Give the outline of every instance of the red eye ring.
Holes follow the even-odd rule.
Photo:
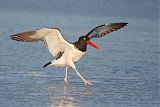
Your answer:
[[[86,40],[86,37],[84,37],[83,40]]]

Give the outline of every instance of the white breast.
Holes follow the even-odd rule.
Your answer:
[[[74,54],[73,61],[76,62],[80,60],[82,56],[83,57],[85,54],[85,52],[79,51],[79,50],[75,48],[74,50]]]
[[[85,52],[80,51],[74,47],[74,44],[73,46],[66,48],[64,53],[61,58],[60,58],[56,60],[52,60],[52,65],[55,66],[65,67],[66,65],[70,65],[70,61],[74,61],[75,62],[79,61],[82,57],[83,56],[85,55]]]

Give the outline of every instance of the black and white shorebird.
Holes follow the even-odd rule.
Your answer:
[[[90,40],[94,38],[99,38],[119,29],[122,28],[128,24],[129,23],[118,22],[120,23],[115,23],[105,24],[98,26],[92,29],[87,35],[79,37],[78,41],[71,43],[67,41],[63,38],[62,34],[58,28],[45,28],[29,31],[13,35],[11,35],[11,39],[14,40],[24,42],[31,42],[42,41],[43,44],[47,47],[49,51],[55,58],[51,61],[43,66],[45,67],[50,66],[65,67],[65,75],[64,82],[67,83],[68,83],[68,68],[70,67],[74,69],[77,74],[83,81],[86,85],[91,84],[91,82],[84,79],[82,75],[80,73],[76,68],[74,63],[78,61],[85,55],[87,48],[87,43],[98,50],[100,49],[97,45],[93,44]]]

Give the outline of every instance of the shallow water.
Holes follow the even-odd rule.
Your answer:
[[[139,24],[135,19],[124,19],[128,22],[130,22],[128,26],[101,39],[92,41],[102,47],[102,52],[96,52],[93,48],[89,47],[86,56],[76,64],[77,69],[80,71],[85,78],[93,82],[91,86],[86,87],[71,68],[69,70],[69,85],[63,85],[64,72],[64,68],[58,68],[54,67],[42,68],[43,65],[52,59],[52,57],[45,48],[39,43],[18,43],[9,39],[9,35],[36,28],[55,26],[61,29],[67,40],[74,41],[78,39],[79,35],[84,31],[83,35],[94,26],[104,23],[106,19],[110,22],[115,21],[110,18],[104,18],[96,17],[92,19],[86,16],[69,16],[60,23],[59,18],[64,17],[63,15],[49,15],[45,16],[40,14],[25,13],[27,17],[24,17],[24,12],[15,12],[19,17],[14,16],[15,13],[3,12],[4,16],[1,16],[0,25],[0,91],[0,106],[3,107],[87,107],[157,107],[160,105],[159,101],[160,97],[159,92],[159,85],[160,81],[159,76],[159,62],[158,58],[160,53],[158,46],[158,31],[157,24],[153,23],[153,21],[143,20],[138,20]],[[152,24],[152,27],[142,27],[141,29],[137,29],[138,26],[142,26],[146,23]],[[74,19],[79,18],[79,20],[66,20],[72,17]],[[151,32],[147,30],[151,28]]]

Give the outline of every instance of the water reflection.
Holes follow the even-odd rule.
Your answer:
[[[75,97],[72,95],[67,94],[69,86],[70,85],[64,84],[63,89],[64,87],[64,91],[62,88],[63,92],[63,95],[59,95],[55,98],[57,99],[53,101],[57,101],[53,103],[53,105],[52,103],[50,107],[78,107],[76,103]],[[51,93],[50,94],[51,99],[56,99],[52,97],[56,97]]]

